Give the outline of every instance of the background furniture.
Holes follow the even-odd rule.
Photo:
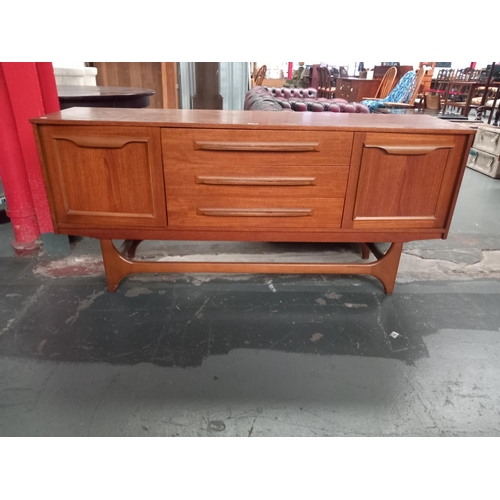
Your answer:
[[[360,102],[370,108],[370,113],[380,108],[407,108],[414,107],[418,91],[424,72],[424,68],[420,68],[417,73],[411,71],[405,74],[403,77],[390,93],[388,96],[382,99],[371,99],[363,100]]]
[[[413,66],[407,65],[402,65],[404,66],[394,64],[397,69],[395,84],[397,84],[406,73],[413,70]],[[373,79],[382,79],[390,65],[383,65],[379,66],[375,66],[373,72]]]
[[[473,104],[472,103],[472,97],[478,88],[478,83],[479,71],[467,69],[465,70],[458,70],[454,71],[446,87],[444,94],[444,100],[442,103],[442,112],[444,115],[447,111],[447,107],[451,107],[456,109],[460,109],[462,115],[467,117]]]
[[[332,84],[332,76],[328,67],[325,66],[318,68],[319,81],[319,85],[317,91],[317,96],[321,98],[325,98],[330,99],[335,97],[335,93],[336,89]]]
[[[500,178],[500,128],[488,125],[480,125],[474,140],[473,146],[470,151],[467,166],[468,167],[496,179]]]
[[[446,238],[465,167],[465,162],[475,130],[425,116],[403,116],[339,115],[332,121],[324,114],[280,113],[203,110],[113,110],[97,108],[72,108],[33,121],[55,229],[59,233],[100,238],[109,291],[114,292],[122,278],[134,272],[186,272],[338,274],[369,274],[381,280],[387,293],[392,293],[403,243],[412,240]],[[360,242],[364,258],[372,251],[378,261],[365,264],[201,262],[158,262],[136,261],[133,257],[140,239],[250,241]],[[373,242],[392,242],[389,251],[384,255]],[[126,240],[120,253],[114,246],[112,239]]]
[[[57,87],[58,86],[63,85],[80,85],[93,86],[97,85],[96,79],[97,75],[97,68],[92,67],[68,68],[54,67],[53,69]]]
[[[150,106],[150,99],[155,93],[153,89],[148,89],[125,87],[110,87],[77,85],[58,85],[57,90],[61,109],[65,109],[76,106],[83,107],[105,107],[128,108],[143,108]]]
[[[391,66],[387,71],[381,80],[378,88],[373,98],[385,98],[391,92],[394,87],[396,78],[397,70],[396,66]],[[362,99],[369,99],[371,96],[366,96]]]
[[[418,94],[424,94],[424,90],[431,87],[432,79],[434,72],[435,67],[437,62],[419,62],[419,69],[424,67],[425,71],[422,80],[420,88],[418,90]]]
[[[192,109],[217,109],[221,110],[223,107],[223,99],[220,94],[219,83],[219,62],[195,62],[196,93],[192,99]]]
[[[263,64],[258,70],[254,76],[253,81],[253,85],[251,86],[261,86],[264,79],[266,75],[267,70],[267,66]]]
[[[295,111],[302,112],[307,111],[320,112],[324,111],[335,112],[360,113],[369,113],[368,108],[358,103],[348,103],[345,99],[333,98],[334,99],[321,98],[317,96],[317,90],[312,88],[306,89],[272,88],[262,87],[254,87],[248,91],[245,97],[244,110],[251,110],[280,111]]]
[[[89,62],[88,65],[97,69],[97,85],[102,86],[128,87],[145,88],[154,90],[155,94],[151,97],[151,108],[179,109],[178,82],[177,62]]]
[[[362,98],[374,96],[375,95],[380,84],[379,80],[362,79],[353,77],[339,77],[336,79],[335,92],[335,97],[344,99],[350,102],[361,102]]]

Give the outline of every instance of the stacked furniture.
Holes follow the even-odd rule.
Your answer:
[[[500,128],[488,125],[478,126],[478,131],[474,141],[473,146],[470,151],[467,163],[468,167],[496,179],[500,178]]]
[[[319,112],[327,111],[337,113],[369,113],[369,109],[360,103],[350,102],[344,99],[336,98],[332,99],[317,97],[317,90],[313,88],[301,89],[254,87],[248,91],[245,97],[244,110],[281,111],[295,111],[302,112],[306,111]]]

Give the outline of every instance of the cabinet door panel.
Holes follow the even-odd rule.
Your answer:
[[[160,133],[158,129],[150,128],[115,127],[52,126],[42,128],[41,132],[46,158],[46,166],[53,189],[54,208],[57,222],[109,226],[135,226],[161,227],[166,226],[166,214],[161,153]]]
[[[356,203],[354,213],[355,220],[368,217],[374,218],[385,217],[428,217],[434,215],[444,172],[449,153],[449,149],[437,149],[425,155],[411,156],[387,154],[384,149],[372,148],[365,148],[359,178]]]
[[[357,135],[349,180],[345,215],[343,227],[366,229],[389,229],[444,228],[446,220],[452,200],[458,169],[463,168],[460,158],[463,154],[463,138],[443,135],[366,133]]]

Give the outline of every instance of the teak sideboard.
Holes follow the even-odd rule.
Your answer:
[[[115,291],[122,277],[138,272],[369,274],[379,278],[387,293],[392,293],[404,241],[446,238],[475,130],[429,116],[237,111],[73,108],[32,120],[56,233],[100,238],[109,292]],[[134,260],[135,251],[141,240],[197,240],[360,243],[365,260],[371,251],[378,260],[368,263],[341,263],[161,262]],[[384,255],[376,245],[381,242],[393,243]],[[118,251],[112,239],[126,240]]]

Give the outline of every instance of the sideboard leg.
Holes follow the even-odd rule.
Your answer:
[[[386,294],[391,295],[393,291],[403,246],[403,243],[399,242],[394,242],[385,255],[383,255],[373,268],[371,274],[379,279],[382,283]]]
[[[370,249],[367,243],[360,243],[362,255],[362,259],[365,260],[369,258],[370,254]]]
[[[100,239],[103,258],[103,260],[106,276],[108,291],[112,293],[116,292],[119,283],[124,277],[131,273],[132,267],[129,262],[122,257],[114,245],[112,240]]]

